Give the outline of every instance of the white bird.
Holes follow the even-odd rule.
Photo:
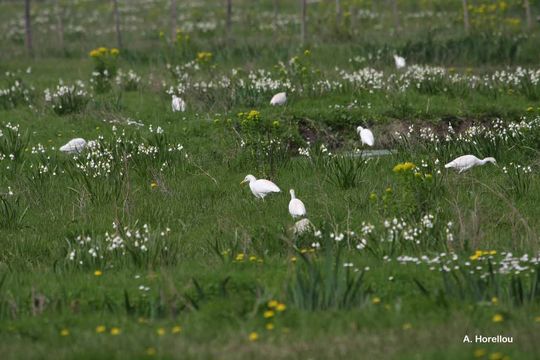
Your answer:
[[[252,175],[247,175],[241,183],[242,184],[248,182],[251,191],[256,198],[264,199],[264,197],[271,193],[277,193],[281,191],[277,185],[272,182],[268,180],[262,179],[257,179]]]
[[[276,94],[271,98],[270,104],[274,106],[278,105],[280,106],[285,104],[287,100],[286,94],[285,92],[281,92]]]
[[[186,104],[184,100],[179,97],[175,95],[172,95],[172,111],[175,112],[185,112],[186,108]]]
[[[445,168],[452,168],[457,170],[461,173],[468,170],[473,167],[483,165],[489,162],[490,163],[496,164],[496,160],[492,157],[488,157],[483,159],[482,160],[473,155],[464,155],[457,158],[445,165]]]
[[[406,67],[406,62],[405,58],[402,57],[397,55],[394,55],[395,65],[398,70],[403,68]]]
[[[86,148],[87,144],[87,142],[82,138],[74,138],[64,145],[59,148],[60,151],[63,152],[71,154],[74,153],[79,153]]]
[[[295,223],[292,228],[293,233],[296,235],[301,235],[305,233],[310,230],[314,230],[315,229],[313,225],[308,218],[303,218]]]
[[[300,199],[296,198],[294,189],[290,189],[291,200],[290,201],[288,207],[290,215],[294,218],[298,217],[302,217],[306,215],[306,209],[304,204]]]
[[[361,126],[357,126],[357,132],[360,137],[361,141],[363,145],[373,146],[374,144],[374,136],[372,132],[368,129]]]

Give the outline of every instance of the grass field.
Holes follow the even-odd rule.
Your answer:
[[[540,319],[540,177],[540,75],[537,25],[527,28],[521,2],[470,2],[470,32],[464,31],[460,1],[399,1],[399,29],[390,8],[377,1],[343,1],[341,19],[335,15],[335,1],[309,3],[306,43],[300,44],[299,2],[233,1],[232,28],[225,32],[225,5],[207,0],[178,2],[177,37],[171,40],[169,2],[160,0],[119,1],[124,45],[118,49],[110,3],[81,0],[60,3],[64,32],[60,42],[55,1],[33,2],[34,57],[25,54],[23,3],[0,0],[0,105],[0,347],[1,359],[144,359],[149,358],[216,359],[539,359]],[[239,184],[247,174],[274,181],[282,191],[256,200],[247,185]],[[298,232],[288,210],[290,188],[306,204],[309,229]],[[465,153],[498,161],[460,173],[443,166]],[[85,138],[87,147],[74,155],[59,151],[71,138]],[[369,127],[376,137],[373,149],[361,144],[356,126]],[[475,342],[476,335],[509,337],[512,343]],[[271,97],[282,90],[288,94],[286,106],[270,106]],[[180,96],[187,107],[183,113],[171,110],[171,95]],[[395,69],[393,54],[405,56],[407,67]],[[372,150],[391,150],[385,156],[367,157]]]

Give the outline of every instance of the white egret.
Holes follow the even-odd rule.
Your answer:
[[[82,138],[74,138],[64,145],[59,148],[60,151],[63,152],[71,154],[74,153],[79,153],[86,148],[87,144],[87,142]]]
[[[285,92],[281,92],[276,94],[271,98],[270,104],[274,106],[278,105],[280,106],[285,104],[287,100],[286,94]]]
[[[172,111],[175,112],[185,112],[186,108],[186,104],[184,100],[179,97],[175,95],[172,95]]]
[[[292,228],[293,233],[296,235],[301,235],[311,230],[312,232],[315,229],[313,225],[308,218],[303,218],[295,223]]]
[[[361,126],[357,126],[357,132],[360,137],[361,141],[361,143],[369,146],[373,146],[374,144],[374,136],[372,132],[368,129]]]
[[[275,184],[269,180],[261,179],[257,179],[252,175],[247,175],[241,183],[242,184],[248,181],[251,191],[257,199],[258,198],[264,199],[264,197],[271,193],[281,192],[280,188]]]
[[[491,163],[496,164],[496,160],[492,157],[488,157],[483,159],[482,160],[473,155],[464,155],[457,158],[445,165],[445,168],[452,168],[457,170],[461,173],[468,170],[473,167],[477,166],[481,166],[487,163]]]
[[[398,70],[403,68],[406,67],[406,62],[405,58],[397,55],[394,55],[395,65]]]
[[[290,201],[288,207],[290,215],[294,218],[298,217],[302,217],[306,215],[306,209],[304,204],[300,199],[296,198],[294,189],[290,189],[291,200]]]

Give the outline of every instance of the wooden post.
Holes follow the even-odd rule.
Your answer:
[[[397,0],[391,0],[392,4],[392,10],[394,21],[394,27],[396,31],[400,30],[401,26],[400,25],[399,12],[398,7]]]
[[[121,32],[120,25],[120,18],[118,6],[118,0],[113,0],[113,8],[115,24],[116,33],[117,41],[117,46],[120,50],[121,49],[123,48]]]
[[[60,0],[55,0],[55,8],[57,20],[58,41],[60,49],[65,50],[64,36],[63,11],[62,7],[60,3]]]
[[[462,0],[463,6],[463,11],[464,25],[464,29],[466,33],[468,33],[470,28],[469,19],[468,5],[467,0]]]
[[[342,9],[340,0],[335,0],[336,6],[336,23],[338,26],[341,22],[342,16]]]
[[[527,29],[531,29],[533,25],[532,17],[530,4],[529,0],[524,0],[524,4],[525,12],[526,19]]]
[[[25,0],[25,43],[27,51],[29,56],[32,57],[34,56],[33,46],[33,42],[31,24],[31,1],[29,0]]]
[[[274,7],[274,22],[276,26],[277,26],[279,11],[279,0],[275,0],[273,1]]]
[[[306,43],[307,37],[306,21],[307,11],[307,0],[300,0],[301,2],[301,43],[303,47]]]
[[[230,40],[231,36],[232,26],[232,0],[226,0],[226,30],[227,40]]]
[[[171,25],[170,23],[171,29],[171,42],[174,43],[176,42],[177,26],[177,1],[175,0],[171,0]]]

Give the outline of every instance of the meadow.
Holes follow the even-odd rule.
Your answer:
[[[0,352],[2,359],[260,359],[539,359],[540,319],[540,180],[539,176],[540,108],[539,25],[526,23],[522,1],[468,1],[469,30],[464,28],[460,1],[399,1],[396,11],[378,1],[349,0],[308,2],[307,28],[302,39],[299,1],[234,1],[229,26],[224,3],[206,0],[178,2],[176,17],[170,15],[171,1],[160,0],[119,1],[122,44],[118,43],[110,1],[32,1],[33,50],[25,49],[24,7],[21,1],[0,1],[0,231]],[[282,190],[260,200],[241,181],[249,174],[273,181]],[[497,161],[460,173],[444,166],[465,153]],[[309,224],[288,214],[289,188],[305,203]],[[373,148],[361,143],[356,127],[368,127],[376,137]],[[86,147],[68,154],[59,149],[73,138],[85,138]],[[512,343],[475,343],[475,335],[509,337]],[[278,92],[287,92],[287,104],[272,107],[269,100]],[[173,111],[172,96],[180,97],[185,111]],[[404,56],[408,65],[397,70],[393,55]]]

